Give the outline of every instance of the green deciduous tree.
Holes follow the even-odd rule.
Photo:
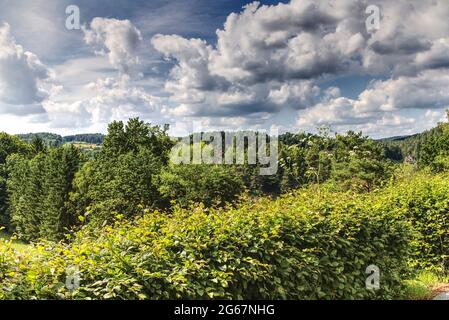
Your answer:
[[[332,179],[345,189],[354,189],[360,191],[371,191],[374,187],[378,186],[392,175],[391,165],[385,157],[383,148],[380,144],[366,137],[362,136],[362,133],[357,133],[350,131],[345,135],[337,135],[333,152],[333,164]]]
[[[196,164],[184,164],[182,165],[174,165],[163,171],[160,177],[160,183],[159,190],[162,196],[171,201],[174,201],[182,206],[187,206],[191,203],[203,203],[207,206],[219,205],[223,205],[227,202],[235,200],[237,196],[244,191],[244,186],[243,181],[237,172],[235,166]]]
[[[167,134],[168,127],[152,126],[136,118],[130,119],[126,125],[120,121],[112,122],[109,126],[102,150],[93,161],[86,163],[75,179],[75,189],[71,196],[71,201],[78,214],[83,217],[87,215],[89,221],[100,223],[110,221],[119,214],[130,217],[142,211],[137,207],[153,208],[162,206],[161,198],[156,183],[156,178],[163,166],[167,164],[170,150],[174,143]]]
[[[421,165],[430,167],[433,171],[444,171],[449,169],[449,123],[440,123],[437,128],[439,130],[434,130],[435,134],[431,135],[423,146],[422,151],[420,162]],[[448,112],[448,121],[449,119],[449,110]]]

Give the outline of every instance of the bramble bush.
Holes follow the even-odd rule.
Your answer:
[[[133,221],[117,220],[113,226],[106,226],[101,229],[85,226],[69,244],[46,242],[33,245],[27,252],[17,253],[4,241],[0,245],[0,299],[180,299],[338,299],[393,298],[402,292],[402,275],[407,273],[411,236],[410,226],[402,218],[399,211],[386,206],[375,197],[350,193],[315,192],[309,188],[273,200],[247,201],[237,208],[209,209],[199,206],[187,209],[177,208],[172,213],[148,212]],[[376,264],[381,269],[381,289],[376,291],[365,289],[366,266]],[[77,265],[81,273],[81,287],[72,291],[65,288],[66,268]]]

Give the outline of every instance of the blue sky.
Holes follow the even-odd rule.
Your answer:
[[[449,56],[449,4],[446,0],[375,1],[379,12],[379,26],[369,31],[365,23],[370,14],[364,11],[372,2],[365,0],[339,0],[319,1],[305,0],[252,2],[248,1],[162,0],[109,1],[103,0],[0,0],[0,131],[15,133],[49,131],[64,134],[87,132],[105,132],[108,122],[136,116],[153,123],[171,125],[171,133],[177,135],[198,129],[199,124],[203,130],[272,129],[282,131],[313,131],[319,126],[328,125],[335,131],[358,130],[376,138],[415,133],[429,128],[444,119],[444,112],[449,106]],[[68,30],[65,26],[67,5],[79,6],[82,30]]]

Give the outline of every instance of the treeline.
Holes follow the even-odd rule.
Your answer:
[[[31,133],[27,134],[21,134],[17,135],[20,139],[24,140],[30,144],[34,139],[38,138],[42,140],[47,146],[57,147],[67,143],[78,142],[82,142],[90,144],[101,145],[104,140],[104,135],[99,133],[91,134],[83,134],[64,136],[59,135],[51,133]]]
[[[110,124],[101,149],[90,158],[73,145],[49,146],[37,135],[29,144],[17,137],[4,134],[0,134],[0,214],[1,224],[24,240],[30,241],[42,238],[53,240],[66,239],[66,235],[86,224],[101,226],[123,218],[134,218],[146,210],[172,211],[176,207],[187,207],[195,203],[202,203],[207,207],[218,207],[233,203],[244,194],[254,197],[265,196],[275,197],[308,185],[325,186],[337,192],[351,190],[358,192],[369,192],[382,187],[394,176],[395,162],[388,159],[384,145],[360,134],[350,131],[345,134],[332,135],[325,128],[317,135],[302,133],[279,136],[279,151],[278,170],[275,175],[261,176],[257,165],[221,165],[193,164],[175,165],[169,162],[170,152],[176,141],[168,136],[168,127],[153,126],[137,119],[130,119],[128,123],[114,122]],[[448,124],[440,124],[438,130],[442,133],[427,141],[422,148],[422,164],[436,170],[444,170],[448,153]],[[204,143],[201,148],[208,147]]]
[[[447,150],[447,144],[443,142],[447,141],[447,126],[445,123],[441,123],[434,128],[421,133],[410,136],[402,137],[398,137],[380,140],[380,142],[384,148],[386,156],[393,161],[404,161],[410,163],[414,163],[418,164],[422,167],[428,166],[433,161],[435,154],[441,151]],[[449,118],[449,109],[448,111],[448,120]]]

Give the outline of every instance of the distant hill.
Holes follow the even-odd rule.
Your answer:
[[[63,140],[62,136],[56,134],[45,132],[41,133],[37,133],[19,134],[17,136],[22,139],[29,143],[36,137],[38,137],[42,139],[45,143],[45,144],[53,146],[58,146],[63,144]]]
[[[408,136],[398,136],[377,140],[384,146],[385,150],[386,156],[392,160],[398,161],[402,161],[405,159],[411,162],[418,162],[420,159],[422,147],[426,144],[426,142],[434,136],[442,135],[442,129],[441,125],[431,129],[420,133]]]
[[[416,136],[420,134],[415,134],[413,135],[396,136],[384,138],[380,139],[377,140],[379,141],[403,141]]]
[[[83,142],[91,144],[99,145],[103,144],[104,139],[105,135],[98,133],[94,134],[82,134],[66,136],[63,137],[63,141],[64,143],[73,142]]]
[[[40,138],[48,145],[55,146],[59,146],[68,143],[85,143],[95,145],[99,145],[103,144],[104,139],[105,135],[99,133],[89,134],[80,134],[76,135],[64,136],[46,132],[40,133],[34,133],[22,134],[16,135],[20,138],[30,143],[36,136]]]

